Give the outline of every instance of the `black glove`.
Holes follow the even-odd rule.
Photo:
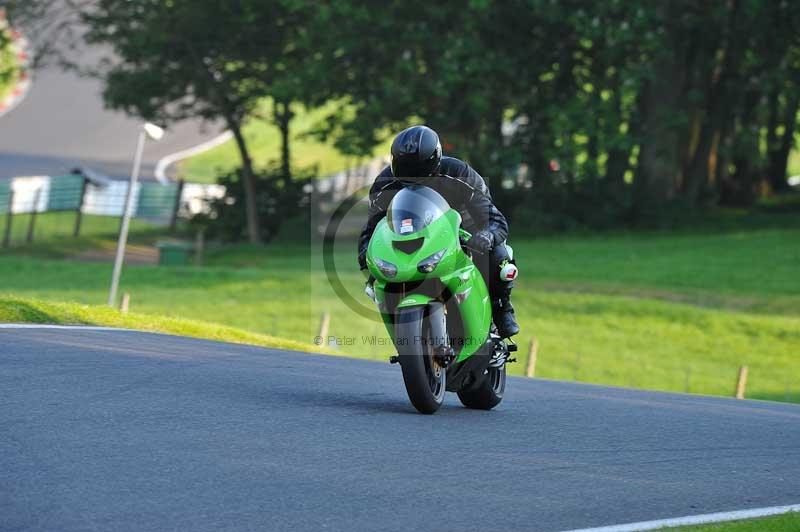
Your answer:
[[[486,230],[481,230],[475,234],[467,241],[466,246],[469,249],[481,254],[488,254],[494,248],[494,237],[492,233]]]

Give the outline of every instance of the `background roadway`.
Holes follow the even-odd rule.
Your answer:
[[[58,175],[66,173],[74,167],[83,166],[117,179],[129,178],[138,132],[142,121],[105,108],[102,98],[102,83],[96,79],[80,77],[74,72],[62,70],[58,65],[50,65],[34,73],[32,86],[25,99],[15,108],[0,118],[0,179],[27,175]],[[192,147],[215,137],[222,132],[218,124],[204,124],[196,119],[169,126],[168,133],[162,141],[148,143],[144,154],[143,179],[152,178],[157,161],[170,154]],[[96,66],[104,55],[100,49],[87,46],[73,53],[80,56],[83,66]]]

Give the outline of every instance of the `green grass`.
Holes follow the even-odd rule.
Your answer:
[[[309,351],[309,347],[296,341],[246,331],[213,323],[169,317],[131,313],[124,313],[106,306],[92,306],[75,303],[51,303],[0,294],[0,322],[11,323],[31,323],[105,326],[163,333],[221,341],[295,350]]]
[[[800,513],[790,513],[788,514],[766,518],[715,524],[681,527],[661,529],[666,532],[800,532]]]
[[[32,244],[27,244],[27,237],[30,227],[32,214],[17,214],[13,216],[10,244],[10,250],[0,250],[0,254],[21,252],[27,255],[38,256],[45,258],[58,258],[67,256],[89,249],[114,247],[120,226],[120,218],[107,216],[83,215],[79,238],[72,238],[76,216],[75,212],[51,212],[37,215],[35,219]],[[129,242],[136,244],[148,244],[154,242],[163,236],[165,227],[134,218],[131,223]],[[0,235],[4,234],[8,218],[6,213],[0,216]]]
[[[295,115],[291,123],[291,157],[294,170],[310,170],[320,176],[328,176],[357,165],[360,161],[342,154],[329,142],[321,142],[309,134],[342,103],[332,102],[320,108],[308,110],[297,104],[293,108]],[[261,104],[259,115],[267,118],[252,118],[243,130],[256,168],[266,167],[280,159],[280,130],[271,122],[272,102],[269,98]],[[226,173],[240,166],[238,152],[234,142],[230,141],[220,146],[186,160],[180,164],[179,175],[190,182],[214,183],[219,175]],[[375,148],[374,155],[382,155],[388,153],[389,141],[385,141]]]
[[[547,238],[514,242],[522,274],[513,298],[522,327],[520,363],[510,366],[513,374],[523,373],[528,343],[534,335],[539,341],[537,376],[671,391],[731,395],[739,365],[749,365],[748,398],[800,401],[800,248],[800,229],[790,227],[700,234],[639,233],[610,236]],[[143,315],[200,320],[264,335],[289,338],[311,347],[323,312],[331,313],[330,334],[341,340],[334,352],[381,360],[391,352],[390,346],[372,345],[372,337],[386,339],[383,326],[352,311],[328,287],[317,249],[298,244],[278,244],[265,248],[242,246],[209,249],[203,267],[130,266],[123,273],[122,290],[132,293],[131,309]],[[38,300],[101,304],[106,300],[111,264],[42,259],[42,252],[34,256],[0,255],[0,292]],[[356,301],[370,309],[369,301],[362,295],[363,279],[354,262],[354,241],[340,241],[334,256],[343,283]]]

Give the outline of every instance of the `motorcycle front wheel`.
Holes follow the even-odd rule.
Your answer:
[[[395,316],[395,340],[406,390],[411,403],[422,414],[433,414],[440,408],[444,400],[446,371],[436,359],[434,355],[434,348],[447,340],[444,307],[439,303],[432,303],[425,307],[412,307],[399,309]]]

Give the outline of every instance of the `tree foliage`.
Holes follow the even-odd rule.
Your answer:
[[[301,28],[302,8],[291,1],[238,0],[234,2],[183,0],[97,0],[95,7],[83,13],[83,20],[90,27],[86,37],[90,42],[111,44],[115,55],[101,75],[106,80],[105,99],[110,105],[151,120],[167,123],[191,117],[222,121],[233,134],[239,151],[242,171],[238,174],[244,191],[242,205],[246,214],[248,239],[254,243],[262,240],[261,229],[265,222],[259,218],[257,178],[242,127],[251,118],[263,96],[273,96],[277,103],[276,121],[288,137],[289,105],[293,98],[291,89],[295,84],[292,63],[295,53],[296,32]],[[283,168],[286,180],[290,177],[287,142]]]
[[[467,159],[486,176],[502,209],[531,224],[561,227],[639,222],[678,205],[694,209],[716,204],[749,205],[760,196],[787,191],[787,161],[794,144],[800,100],[800,11],[788,0],[672,0],[665,2],[614,0],[451,0],[447,2],[352,0],[320,3],[305,0],[85,0],[94,7],[81,10],[92,41],[111,44],[116,55],[104,74],[108,103],[148,118],[166,121],[189,116],[223,120],[235,134],[240,151],[250,239],[258,240],[257,185],[241,126],[252,117],[257,100],[270,95],[275,103],[272,117],[283,133],[281,174],[289,180],[289,133],[292,101],[314,106],[334,99],[344,104],[319,127],[318,135],[334,140],[341,151],[368,155],[383,135],[418,121],[439,130],[448,153]]]
[[[786,168],[797,122],[800,15],[788,1],[720,0],[653,2],[555,0],[453,1],[433,10],[423,1],[390,2],[376,18],[369,1],[353,0],[332,4],[318,14],[320,27],[337,28],[336,38],[319,40],[318,47],[329,47],[323,59],[333,94],[349,98],[357,110],[328,124],[327,132],[337,130],[342,147],[359,152],[374,142],[374,134],[419,120],[439,130],[452,153],[465,157],[489,177],[503,207],[540,220],[566,219],[587,225],[644,219],[676,204],[699,208],[710,204],[749,205],[760,195],[787,190]]]

